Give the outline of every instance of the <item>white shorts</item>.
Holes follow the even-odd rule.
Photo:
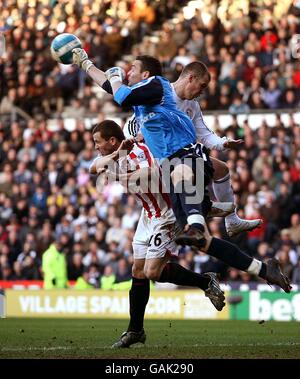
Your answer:
[[[143,208],[133,240],[133,253],[134,259],[145,259],[162,258],[168,255],[178,256],[178,247],[174,240],[179,235],[182,230],[177,224],[175,216],[172,209],[168,210],[162,217],[158,218],[149,219]]]

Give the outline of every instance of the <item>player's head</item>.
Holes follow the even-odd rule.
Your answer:
[[[115,122],[111,120],[106,120],[97,124],[93,125],[93,129],[92,132],[95,145],[95,149],[99,151],[101,155],[105,156],[110,154],[117,150],[124,139],[125,139],[124,134],[120,126]]]
[[[210,81],[211,77],[209,72],[206,66],[203,62],[199,61],[195,61],[185,66],[177,82],[182,82],[183,93],[184,99],[190,100],[195,98],[199,96],[207,87]]]
[[[153,57],[146,55],[140,55],[142,56],[137,56],[133,63],[132,63],[130,71],[128,73],[128,81],[129,87],[139,82],[152,76],[156,76],[157,75],[162,76],[162,68],[159,60]]]

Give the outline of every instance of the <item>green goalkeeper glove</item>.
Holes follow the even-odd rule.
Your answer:
[[[110,82],[111,84],[117,81],[123,82],[123,79],[124,81],[126,75],[124,70],[122,68],[118,67],[112,67],[105,72],[105,75]]]
[[[94,65],[93,62],[88,59],[88,56],[85,50],[80,48],[76,48],[72,50],[73,58],[73,63],[77,65],[77,66],[81,68],[86,72]]]

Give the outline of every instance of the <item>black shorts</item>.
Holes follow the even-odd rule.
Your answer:
[[[196,158],[202,158],[204,162],[204,170],[205,188],[210,183],[213,177],[214,169],[211,161],[209,155],[209,151],[206,147],[199,143],[191,144],[179,150],[168,158],[166,158],[170,161],[176,158],[180,159],[183,164],[184,159],[188,158],[192,158],[192,168],[195,175],[197,174],[196,169]]]
[[[168,157],[168,161],[177,161],[177,164],[173,166],[172,164],[170,167],[170,175],[176,166],[176,165],[182,163],[186,164],[187,158],[190,158],[190,167],[191,167],[195,177],[197,176],[197,159],[202,159],[204,164],[204,185],[203,192],[204,194],[202,204],[201,202],[203,217],[205,218],[210,210],[211,208],[211,202],[207,188],[212,179],[214,171],[212,163],[209,157],[209,152],[201,143],[195,143],[187,146],[179,150],[174,154],[172,156]],[[170,181],[170,196],[173,208],[177,221],[181,225],[179,226],[184,226],[187,222],[185,213],[182,208],[180,199],[178,195],[175,191],[172,181]]]

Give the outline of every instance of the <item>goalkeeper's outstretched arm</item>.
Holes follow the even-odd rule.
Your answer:
[[[77,65],[78,67],[82,69],[90,76],[92,80],[100,86],[102,87],[102,86],[107,79],[104,72],[96,67],[91,60],[89,60],[88,56],[85,50],[80,48],[76,48],[72,50],[73,56],[73,63]]]
[[[107,80],[107,79],[104,72],[96,67],[95,65],[92,65],[88,71],[87,73],[90,78],[98,85],[102,87],[103,87],[103,85]]]
[[[88,56],[84,49],[78,48],[72,49],[73,57],[73,63],[75,64],[85,71],[91,79],[105,90],[110,93],[115,93],[119,88],[122,85],[125,75],[124,71],[120,67],[115,67],[111,68],[105,72],[104,72],[96,67],[91,60],[89,60]],[[105,82],[109,81],[110,85]]]

